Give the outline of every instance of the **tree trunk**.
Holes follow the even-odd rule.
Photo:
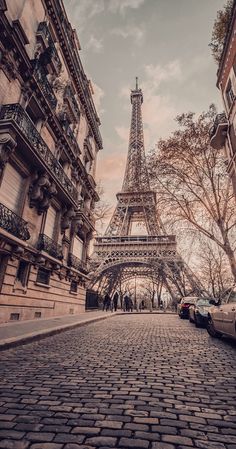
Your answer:
[[[228,240],[229,239],[227,239],[224,246],[224,250],[228,258],[231,270],[235,282],[236,284],[236,260],[235,255],[232,249]]]

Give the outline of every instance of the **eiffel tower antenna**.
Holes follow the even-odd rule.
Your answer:
[[[138,90],[138,77],[136,77],[136,90]]]

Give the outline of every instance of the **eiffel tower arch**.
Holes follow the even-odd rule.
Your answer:
[[[138,81],[136,77],[136,85],[130,96],[132,108],[128,153],[124,178],[121,192],[117,193],[117,205],[104,236],[95,238],[94,251],[91,258],[89,288],[96,288],[100,292],[107,292],[111,293],[116,290],[119,284],[132,277],[143,277],[151,280],[156,283],[161,281],[173,298],[193,294],[201,295],[203,288],[178,253],[175,235],[166,235],[157,210],[157,203],[156,192],[151,190],[145,155],[142,115],[141,107],[143,102],[143,92],[138,86]]]

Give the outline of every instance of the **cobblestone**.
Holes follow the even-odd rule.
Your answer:
[[[235,344],[227,340],[212,340],[203,329],[197,329],[187,321],[179,320],[177,316],[140,314],[117,316],[105,321],[94,323],[82,328],[77,328],[46,339],[0,353],[0,449],[201,449],[236,449],[236,414],[235,410],[236,364]]]

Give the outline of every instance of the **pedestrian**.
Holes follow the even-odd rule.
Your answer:
[[[110,310],[111,310],[111,299],[109,295],[110,294],[105,295],[107,296],[106,305],[106,312]]]
[[[107,311],[110,309],[111,303],[111,299],[108,293],[106,293],[103,301],[103,312],[104,310]]]
[[[133,312],[133,302],[131,298],[129,298],[129,311],[132,312]]]
[[[116,292],[113,297],[113,308],[115,312],[117,311],[118,301],[119,296],[117,292]]]
[[[124,311],[128,312],[129,310],[129,296],[127,295],[125,295],[124,300]]]

